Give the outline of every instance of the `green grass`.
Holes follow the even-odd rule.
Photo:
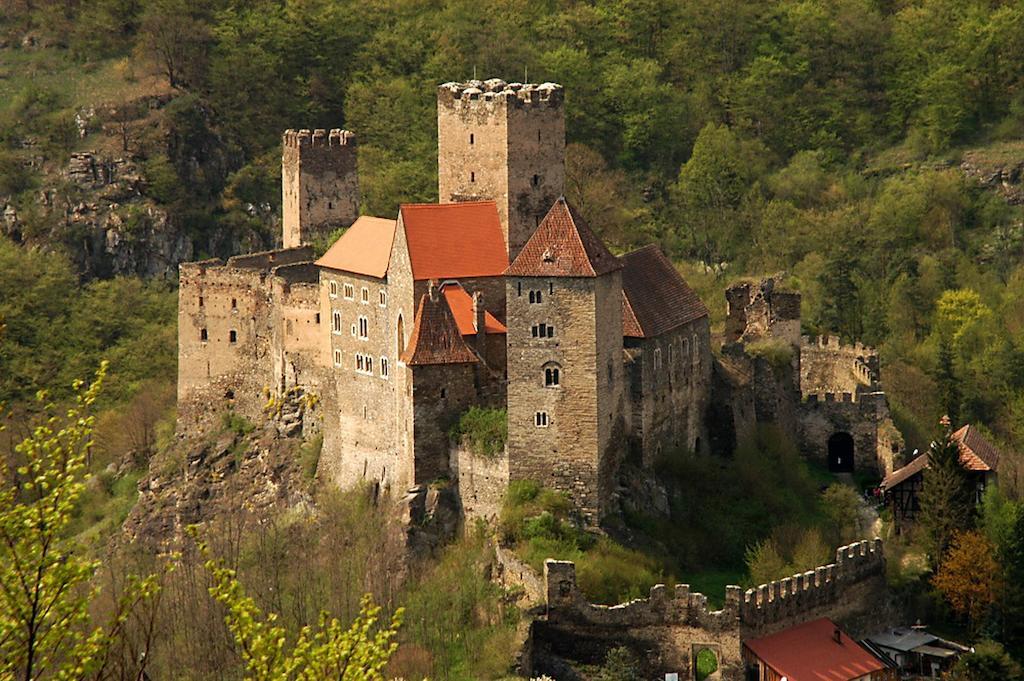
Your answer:
[[[702,681],[718,670],[718,664],[716,655],[712,650],[705,648],[697,653],[696,664],[696,677],[697,681]]]

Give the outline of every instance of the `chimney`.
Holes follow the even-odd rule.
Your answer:
[[[479,353],[483,355],[485,351],[486,334],[485,325],[485,310],[483,302],[483,293],[480,291],[475,291],[472,298],[474,323],[477,334],[477,348]]]

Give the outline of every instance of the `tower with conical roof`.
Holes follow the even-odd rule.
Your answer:
[[[506,272],[509,470],[511,479],[531,479],[567,493],[590,524],[596,524],[608,512],[616,474],[624,445],[624,376],[622,354],[622,266],[563,197],[557,200]]]

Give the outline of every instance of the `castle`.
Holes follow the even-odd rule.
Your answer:
[[[729,290],[728,348],[740,348],[721,366],[712,353],[708,309],[655,245],[615,257],[563,196],[565,137],[563,88],[555,83],[521,84],[494,80],[444,84],[437,89],[439,204],[402,204],[394,217],[358,216],[357,137],[344,130],[286,131],[283,138],[283,249],[180,265],[178,423],[198,422],[230,407],[253,418],[273,412],[285,432],[322,432],[323,442],[318,474],[342,486],[365,482],[398,492],[445,478],[456,483],[466,511],[492,516],[511,480],[530,479],[567,493],[584,519],[593,524],[614,510],[620,471],[625,464],[649,472],[660,455],[685,451],[708,453],[716,442],[739,437],[754,421],[790,415],[814,456],[836,432],[856,440],[833,448],[884,474],[891,466],[888,440],[877,435],[889,414],[876,401],[877,357],[864,348],[841,348],[800,338],[799,296],[746,284]],[[487,457],[450,441],[450,428],[474,406],[506,410],[507,444],[504,451]],[[797,349],[790,383],[757,390],[763,368],[742,350],[744,342],[763,337],[780,337]],[[316,261],[309,244],[340,226],[349,229]],[[769,404],[782,393],[796,393],[788,408]]]

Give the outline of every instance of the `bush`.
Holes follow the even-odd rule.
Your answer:
[[[794,352],[792,345],[782,339],[764,339],[750,343],[745,346],[746,351],[749,355],[763,359],[775,369],[781,370],[790,366],[793,360]]]
[[[249,419],[242,415],[238,414],[231,409],[222,415],[222,426],[223,430],[233,432],[240,437],[244,437],[250,433],[255,429],[254,425]]]
[[[505,409],[483,408],[473,406],[461,416],[457,424],[452,427],[449,434],[451,439],[456,442],[466,443],[475,453],[486,456],[494,456],[503,451],[507,440],[507,413]]]

